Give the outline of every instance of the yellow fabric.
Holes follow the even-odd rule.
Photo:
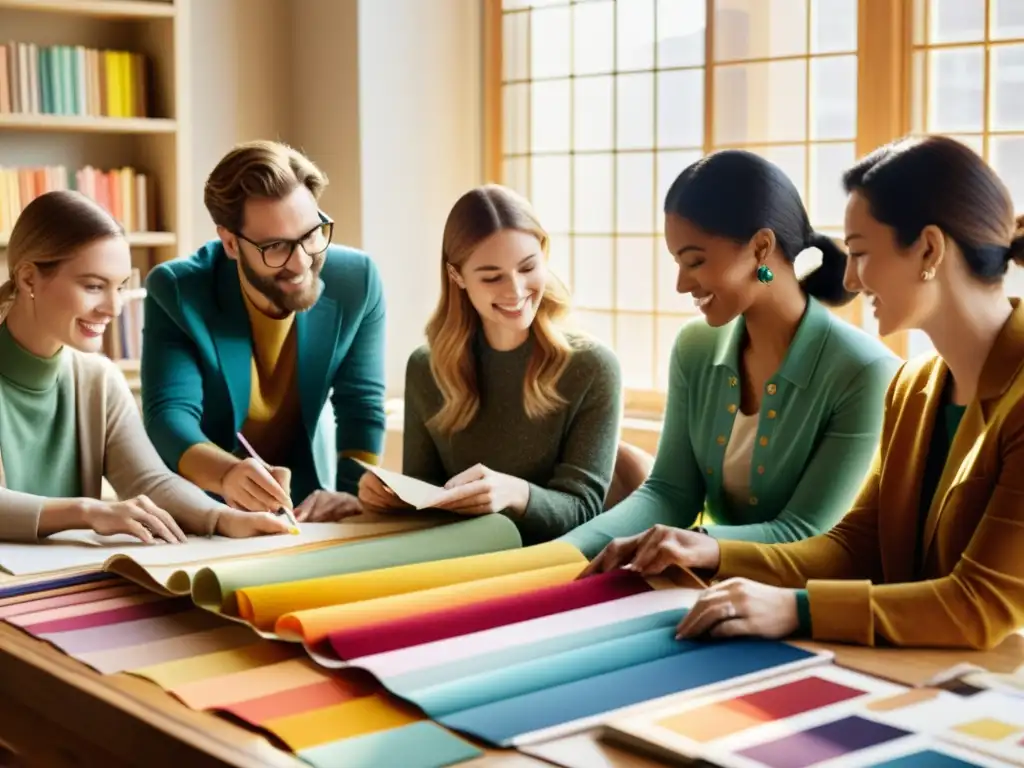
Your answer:
[[[235,593],[240,617],[261,629],[272,630],[278,618],[285,614],[330,606],[370,600],[553,566],[585,562],[580,552],[567,543],[551,542],[525,548],[401,566],[363,572],[240,589]]]
[[[416,722],[425,718],[382,693],[374,694],[312,711],[269,720],[262,726],[283,740],[292,750],[297,752],[321,744],[389,729]]]
[[[720,578],[740,576],[796,589],[807,582],[814,640],[872,644],[883,641],[898,646],[991,648],[1024,625],[1024,437],[1024,307],[1015,298],[1014,311],[998,337],[984,365],[975,399],[968,405],[958,429],[924,527],[921,573],[913,571],[918,540],[920,488],[932,431],[949,369],[938,357],[905,363],[888,391],[879,452],[852,510],[830,532],[794,544],[768,545],[721,541]]]
[[[249,317],[253,340],[253,355],[251,363],[251,385],[249,409],[242,432],[262,459],[273,465],[286,465],[288,447],[301,420],[301,408],[297,375],[297,337],[293,312],[281,319],[269,317],[260,311],[243,291],[244,302]]]
[[[260,640],[255,643],[238,648],[175,660],[133,670],[133,674],[147,678],[166,690],[170,690],[199,681],[231,674],[295,658],[298,654],[298,649],[284,644]]]
[[[324,639],[330,632],[398,618],[424,614],[442,609],[483,602],[496,598],[570,582],[576,578],[587,563],[581,556],[581,561],[424,590],[286,614],[278,620],[275,630],[282,638],[314,644]]]

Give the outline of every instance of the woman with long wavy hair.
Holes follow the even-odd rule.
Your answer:
[[[526,199],[500,185],[487,185],[470,190],[458,200],[449,214],[443,234],[440,300],[426,328],[427,344],[411,354],[406,371],[403,473],[444,487],[448,490],[437,506],[466,515],[501,513],[513,519],[527,542],[551,540],[600,514],[611,483],[616,456],[621,398],[621,371],[613,352],[587,337],[568,331],[563,323],[569,309],[569,291],[548,268],[549,239]],[[360,482],[360,499],[368,510],[400,508],[403,504],[370,472]]]

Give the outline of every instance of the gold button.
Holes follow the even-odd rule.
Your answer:
[[[737,409],[737,405],[735,404],[730,404],[728,407],[728,412],[732,414],[736,413]]]
[[[775,419],[778,413],[774,410],[769,410],[767,413],[767,418],[771,419]]]
[[[720,445],[724,445],[726,441],[725,437],[723,435],[719,435],[716,439],[717,443]]]
[[[757,505],[758,501],[757,497],[753,496],[751,496],[749,500],[750,505]]]
[[[758,465],[757,470],[758,474],[763,475],[765,471],[765,469],[763,465]]]
[[[736,387],[738,383],[738,381],[737,377],[733,376],[729,378],[729,383],[730,387]]]
[[[768,384],[766,388],[767,394],[772,395],[776,395],[777,388],[775,384]]]
[[[713,468],[709,466],[706,471],[708,475],[712,475],[713,473]]]
[[[769,441],[767,436],[762,436],[759,440],[760,445],[763,447],[767,446]]]

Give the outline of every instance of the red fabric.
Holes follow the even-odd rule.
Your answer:
[[[332,633],[327,637],[330,646],[340,659],[348,660],[450,638],[623,598],[653,589],[642,577],[633,572],[618,569],[613,571],[564,584],[480,603],[472,604],[411,617],[371,624]]]
[[[86,629],[133,621],[182,612],[193,607],[191,601],[184,599],[168,599],[115,608],[99,612],[23,625],[22,629],[34,635]]]
[[[229,713],[255,726],[261,726],[269,720],[321,709],[374,693],[374,688],[361,680],[354,680],[343,677],[336,677],[296,688],[267,695],[221,708],[220,711]]]

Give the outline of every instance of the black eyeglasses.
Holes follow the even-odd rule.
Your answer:
[[[315,257],[326,251],[332,240],[334,221],[325,221],[320,224],[296,240],[278,240],[262,244],[258,244],[238,232],[234,233],[236,237],[252,245],[260,254],[265,265],[270,268],[281,268],[288,262],[296,246],[300,246],[309,256]]]

